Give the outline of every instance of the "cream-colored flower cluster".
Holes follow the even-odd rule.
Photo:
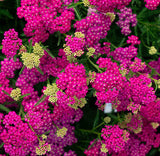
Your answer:
[[[40,63],[40,58],[44,55],[44,51],[42,47],[37,43],[35,43],[35,45],[33,47],[33,53],[30,53],[26,52],[22,53],[22,56],[21,57],[23,61],[23,63],[27,68],[31,69],[35,67],[38,67]]]

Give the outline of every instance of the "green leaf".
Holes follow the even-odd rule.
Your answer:
[[[36,106],[40,104],[40,103],[44,101],[47,96],[45,95],[43,95],[39,101],[34,105]]]
[[[19,97],[19,99],[23,99],[25,97],[32,94],[29,93],[27,94],[25,94]]]
[[[34,67],[43,75],[44,75],[43,71],[38,67]]]
[[[11,111],[10,109],[1,104],[0,105],[0,110],[4,111],[8,113]]]
[[[93,128],[97,125],[99,118],[99,109],[97,107],[97,111],[95,119],[93,124]]]
[[[3,16],[5,16],[11,19],[15,18],[10,14],[10,12],[8,10],[4,9],[0,9],[0,17]]]
[[[76,3],[72,3],[67,7],[70,8],[75,7],[81,4],[83,4],[83,2],[80,2]]]
[[[2,148],[4,144],[3,142],[0,146],[0,148]]]

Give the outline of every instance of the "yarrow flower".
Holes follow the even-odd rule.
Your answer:
[[[20,96],[21,96],[21,89],[19,88],[15,88],[17,89],[13,89],[10,94],[10,95],[14,100],[18,101]]]
[[[122,0],[117,1],[113,0],[88,0],[91,6],[93,6],[99,11],[105,13],[109,12],[113,12],[115,8],[120,9],[122,9],[123,8],[131,2],[131,0],[124,0],[126,1]]]
[[[127,142],[128,142],[129,138],[129,133],[125,130],[120,129],[118,125],[111,126],[105,125],[105,128],[102,128],[101,134],[102,132],[101,136],[104,140],[105,141],[104,145],[105,144],[107,149],[110,150],[114,150],[112,151],[118,152],[124,149]]]
[[[74,57],[78,56],[79,57],[84,53],[83,49],[84,50],[85,43],[85,39],[83,38],[85,38],[84,34],[83,34],[80,32],[76,32],[75,35],[75,37],[67,35],[66,40],[65,38],[66,44],[64,45],[65,49],[64,47],[64,51],[66,55],[66,56],[71,55],[75,56]]]
[[[44,54],[44,51],[42,47],[41,47],[39,43],[36,42],[34,46],[33,47],[33,53],[40,56],[41,58]]]
[[[57,100],[57,93],[59,90],[59,89],[56,84],[57,83],[52,83],[52,85],[48,84],[47,83],[47,87],[43,92],[45,95],[49,96],[49,100],[50,102],[55,103]]]
[[[44,0],[42,1],[36,1],[32,2],[32,0],[30,0],[26,1],[22,0],[21,5],[21,6],[17,8],[17,14],[19,18],[24,18],[27,23],[26,24],[24,30],[24,32],[27,37],[31,37],[30,40],[32,39],[33,40],[33,44],[37,42],[44,42],[48,39],[49,35],[59,31],[60,33],[64,33],[68,32],[71,28],[71,20],[73,20],[75,18],[74,11],[72,11],[68,9],[64,6],[68,2],[59,0],[51,1]],[[73,1],[70,1],[69,4]]]
[[[73,64],[74,63],[70,64],[66,67],[64,72],[60,73],[58,76],[59,79],[56,80],[56,83],[58,88],[64,90],[67,96],[72,97],[76,96],[78,99],[83,98],[85,97],[88,90],[87,81],[85,71],[85,69],[83,65],[78,65],[77,63]]]
[[[67,131],[67,128],[65,127],[62,128],[57,130],[56,134],[57,136],[62,138],[66,135]]]
[[[98,65],[99,63],[99,68],[104,68],[105,70],[104,72],[100,73],[96,73],[95,79],[93,83],[92,82],[92,87],[96,89],[96,93],[97,99],[96,104],[99,108],[101,110],[105,109],[104,108],[104,104],[106,103],[110,103],[114,102],[117,98],[119,93],[119,91],[123,85],[123,78],[121,74],[120,73],[119,68],[116,63],[112,62],[111,59],[112,58],[99,58],[97,62]]]
[[[150,9],[151,10],[156,10],[160,3],[160,1],[158,0],[145,0],[143,1],[147,3],[145,4],[146,8]]]
[[[95,53],[95,49],[91,47],[87,49],[88,51],[86,55],[89,57],[91,56]]]
[[[36,147],[36,154],[39,155],[43,155],[47,153],[45,152],[50,152],[51,150],[51,145],[47,143],[46,144],[44,140],[41,141],[40,139],[39,143],[39,147]]]
[[[22,53],[22,56],[21,57],[23,61],[23,63],[27,68],[31,69],[35,67],[38,67],[40,63],[40,56],[33,53]]]
[[[5,127],[0,135],[0,139],[4,142],[4,146],[5,152],[9,154],[10,155],[18,155],[25,156],[29,154],[30,152],[30,148],[34,146],[35,142],[37,141],[37,137],[35,133],[31,130],[27,123],[23,123],[20,116],[15,113],[17,112],[9,112],[4,118],[3,123],[5,126]]]
[[[121,9],[120,8],[121,13],[117,13],[119,17],[119,20],[116,24],[122,29],[121,32],[123,34],[126,36],[130,34],[131,32],[130,28],[130,24],[132,24],[132,27],[135,27],[137,23],[136,14],[132,14],[132,12],[131,8],[127,8],[125,7]]]
[[[152,55],[156,54],[157,53],[157,49],[153,46],[151,46],[149,50],[149,54]]]
[[[2,44],[3,48],[2,49],[2,53],[6,55],[7,58],[14,57],[17,53],[17,49],[18,51],[21,45],[22,47],[22,41],[19,37],[18,39],[18,34],[14,29],[10,29],[4,33],[4,39],[2,40]]]

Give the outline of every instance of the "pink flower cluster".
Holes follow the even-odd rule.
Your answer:
[[[119,17],[119,21],[117,23],[118,26],[122,29],[121,32],[123,34],[126,36],[130,34],[131,32],[130,28],[130,24],[132,24],[132,27],[135,27],[137,23],[136,14],[132,14],[132,12],[131,8],[125,8],[127,7],[120,9],[121,13],[117,13]]]
[[[14,78],[15,74],[14,73],[15,71],[22,68],[22,62],[19,62],[21,61],[17,58],[15,61],[13,58],[8,59],[10,58],[6,58],[2,61],[1,62],[1,73],[5,73],[3,74],[6,75],[7,78]]]
[[[157,8],[160,4],[160,0],[145,0],[143,1],[147,3],[145,4],[146,8],[147,8],[151,10],[156,10]]]
[[[111,22],[110,17],[103,14],[94,13],[92,12],[90,16],[88,16],[84,19],[83,19],[80,21],[76,21],[76,23],[74,25],[75,29],[76,27],[76,32],[80,32],[84,34],[85,35],[86,45],[88,45],[90,47],[94,47],[95,44],[96,46],[100,39],[101,39],[106,37],[107,33],[110,29]]]
[[[147,153],[151,150],[151,146],[149,145],[144,144],[146,143],[141,142],[141,140],[140,140],[135,136],[131,134],[130,137],[130,138],[127,143],[124,149],[121,151],[117,153],[115,152],[113,152],[112,156],[136,156],[134,155],[141,156],[146,156]]]
[[[133,71],[134,72],[136,72],[143,71],[146,67],[145,63],[142,63],[142,60],[136,57],[135,56],[134,62],[130,65],[129,69]]]
[[[147,105],[152,102],[156,100],[156,97],[155,92],[153,87],[151,87],[147,86],[151,83],[151,79],[144,75],[139,75],[141,76],[135,77],[137,76],[130,78],[128,82],[125,82],[123,87],[120,91],[118,96],[118,100],[120,103],[121,104],[117,103],[117,110],[119,111],[123,111],[127,110],[127,107],[133,102],[134,104],[132,105]],[[134,107],[132,108],[134,109]],[[132,111],[134,112],[134,110]]]
[[[132,1],[130,0],[118,0],[120,1],[114,0],[89,0],[90,4],[90,5],[94,5],[98,11],[106,13],[109,12],[114,12],[114,10],[115,8],[120,9],[124,8],[125,6],[130,5],[128,4]]]
[[[70,107],[69,104],[71,105],[75,103],[75,99],[73,97],[69,97],[64,93],[60,91],[57,94],[58,101],[57,99],[57,106],[55,103],[52,117],[54,122],[57,123],[60,121],[63,123],[70,123],[72,124],[79,121],[82,118],[83,114],[82,110],[80,109],[75,110],[75,109]]]
[[[58,76],[59,79],[57,79],[56,83],[58,87],[59,88],[65,91],[66,95],[72,97],[76,96],[78,99],[83,98],[85,97],[88,89],[87,84],[86,76],[84,67],[81,63],[81,65],[75,64],[70,64],[65,68],[65,72],[63,72],[60,74]]]
[[[126,48],[120,47],[116,48],[114,51],[110,52],[111,53],[107,55],[109,56],[113,56],[113,58],[123,64],[126,64],[127,66],[133,62],[131,60],[137,56],[137,48],[135,46],[136,44],[140,44],[140,41],[139,41],[137,36],[132,35],[128,37],[127,43],[132,45],[128,46],[130,47],[124,47]]]
[[[129,135],[130,135],[127,131],[120,129],[118,125],[111,126],[105,125],[105,128],[102,128],[101,134],[102,132],[101,136],[104,140],[104,142],[106,146],[107,149],[113,151],[118,152],[124,149],[126,144],[127,143],[129,139]]]
[[[5,130],[4,128],[1,134],[0,133],[0,138],[4,143],[4,148],[7,153],[9,153],[9,155],[14,156],[18,155],[25,156],[30,153],[30,148],[35,142],[37,138],[37,137],[34,132],[30,129],[27,123],[23,123],[21,120],[21,117],[19,116],[14,112],[9,112],[9,114],[4,117],[3,123],[5,126]]]
[[[10,29],[4,33],[4,39],[2,40],[2,44],[3,48],[2,49],[2,53],[6,55],[7,58],[14,57],[17,53],[17,49],[18,51],[21,45],[22,45],[22,41],[19,37],[18,39],[18,34],[14,29]]]
[[[24,18],[27,22],[24,29],[24,32],[26,36],[31,37],[30,39],[34,40],[33,41],[33,43],[41,41],[41,42],[45,42],[48,39],[49,35],[49,34],[53,34],[55,32],[59,31],[60,33],[64,33],[68,32],[71,28],[71,20],[75,19],[74,18],[74,13],[62,7],[63,3],[61,0],[48,1],[46,0],[33,1],[29,0],[21,0],[21,7],[17,8],[17,14],[19,18]]]
[[[104,143],[104,140],[101,141],[99,140],[96,141],[95,139],[92,141],[91,141],[89,146],[88,149],[87,148],[84,152],[85,155],[86,153],[86,156],[107,156],[108,154],[103,152],[100,150],[102,146],[102,143]]]
[[[119,68],[116,63],[113,63],[110,58],[99,58],[99,61],[98,59],[97,64],[99,64],[99,68],[104,68],[105,70],[105,72],[101,73],[97,73],[94,82],[92,83],[92,87],[96,89],[96,93],[97,99],[96,106],[97,104],[99,108],[103,110],[103,106],[101,106],[105,103],[108,103],[113,102],[117,98],[119,91],[123,85],[123,78],[119,71]]]
[[[84,50],[85,43],[85,39],[81,37],[75,37],[77,36],[74,37],[70,35],[67,35],[66,40],[65,38],[66,44],[65,46],[69,46],[69,47],[71,51],[75,56],[79,54],[75,54],[78,53],[78,51],[83,51]],[[81,52],[83,53],[85,52]]]
[[[159,100],[151,102],[144,106],[141,106],[141,112],[140,110],[141,115],[145,117],[148,121],[153,122],[160,122],[160,101]]]

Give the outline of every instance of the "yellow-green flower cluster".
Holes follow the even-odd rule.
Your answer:
[[[95,51],[95,49],[91,47],[89,48],[88,49],[87,56],[89,56],[89,57],[93,55]]]
[[[156,81],[158,89],[160,89],[160,79],[159,79]]]
[[[83,0],[84,6],[86,7],[90,6],[90,4],[89,0]]]
[[[75,37],[80,38],[85,38],[85,35],[83,33],[79,32],[76,32],[74,33]]]
[[[19,54],[21,54],[27,52],[27,48],[23,45],[22,45],[19,50]]]
[[[111,119],[111,118],[107,116],[107,117],[104,118],[104,122],[107,124],[110,123]]]
[[[113,22],[115,19],[116,15],[115,14],[111,12],[107,12],[106,15],[110,17],[111,22]]]
[[[76,110],[77,109],[79,108],[77,107],[83,108],[87,102],[85,98],[81,98],[79,99],[75,96],[74,95],[75,103],[74,104],[70,104],[68,105]]]
[[[69,46],[66,46],[66,44],[64,44],[64,48],[65,46],[64,51],[67,56],[72,54],[72,52]]]
[[[149,52],[150,55],[153,55],[157,53],[157,49],[153,46],[151,46]]]
[[[39,142],[39,147],[36,147],[36,154],[38,155],[42,155],[47,154],[45,153],[51,151],[51,145],[47,143],[46,144],[44,140],[40,141]]]
[[[44,94],[48,96],[49,96],[49,101],[53,103],[55,103],[57,100],[57,93],[59,90],[59,89],[56,84],[57,83],[52,83],[52,85],[48,84],[47,87],[47,88],[48,89],[44,90]]]
[[[23,61],[23,63],[27,68],[31,69],[35,67],[38,67],[40,63],[40,56],[33,53],[22,53],[22,56],[21,57]]]
[[[62,128],[57,130],[56,135],[59,137],[63,138],[66,134],[68,129],[65,127]]]
[[[16,101],[18,101],[21,95],[21,89],[19,88],[15,88],[17,89],[13,89],[10,94],[11,97]]]
[[[35,45],[33,47],[33,53],[40,56],[41,58],[44,54],[44,51],[42,47],[41,47],[39,43],[35,43]]]
[[[35,45],[33,47],[33,53],[27,53],[26,51],[22,53],[22,56],[21,57],[23,61],[23,63],[27,68],[31,69],[35,67],[38,67],[40,63],[40,58],[44,55],[44,51],[43,48],[38,44],[40,43],[35,43]],[[23,47],[22,47],[23,49],[25,48]]]
[[[108,149],[107,149],[105,144],[102,144],[101,149],[100,148],[101,152],[106,153],[108,152]]]
[[[152,122],[151,124],[153,128],[154,129],[155,129],[159,127],[159,123],[157,122]]]

